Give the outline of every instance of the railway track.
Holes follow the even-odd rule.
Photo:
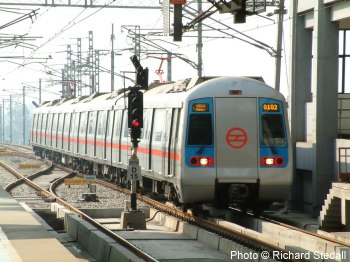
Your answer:
[[[1,162],[0,163],[1,167],[5,169],[17,178],[17,180],[6,187],[5,190],[9,192],[13,190],[20,185],[24,183],[37,192],[38,198],[44,201],[49,198],[51,203],[54,199],[55,202],[60,204],[69,210],[73,212],[96,228],[103,233],[107,235],[118,243],[131,251],[139,257],[146,261],[157,261],[152,257],[148,254],[142,251],[118,235],[84,213],[70,204],[55,195],[54,192],[55,189],[60,182],[52,183],[49,188],[49,190],[47,190],[38,184],[32,181],[31,179],[37,178],[41,175],[51,171],[53,167],[51,164],[47,169],[38,172],[28,177],[24,176],[19,172],[12,167]],[[68,174],[67,177],[72,175]],[[59,179],[54,181],[60,181]]]
[[[48,165],[47,169],[41,171],[27,177],[23,176],[17,171],[12,168],[2,164],[4,168],[5,168],[12,173],[18,178],[17,181],[12,183],[5,188],[9,191],[12,190],[21,183],[26,183],[37,191],[39,196],[45,198],[54,199],[56,203],[58,203],[67,209],[72,211],[95,227],[100,231],[107,235],[133,252],[146,261],[158,261],[150,255],[144,253],[114,232],[96,221],[96,220],[90,217],[73,206],[55,195],[54,192],[58,185],[62,183],[64,177],[56,179],[50,186],[49,190],[45,189],[38,183],[33,182],[32,180],[36,180],[43,174],[52,170],[52,165]],[[219,233],[218,229],[213,228],[220,228],[220,226],[210,225],[203,219],[200,224],[198,218],[195,218],[174,208],[164,205],[144,196],[139,196],[139,200],[147,203],[168,214],[171,214],[194,225]],[[251,251],[258,252],[261,250],[266,250],[271,248],[267,242],[263,244],[253,239],[242,238],[237,235],[233,238],[231,233],[231,238],[243,245],[249,246]],[[98,184],[112,188],[115,190],[118,189],[123,191],[124,194],[128,192],[117,187],[111,184],[98,179]],[[228,234],[221,228],[221,235],[226,235],[228,238]]]
[[[228,239],[248,248],[249,252],[261,254],[261,252],[269,252],[269,254],[280,254],[276,260],[290,260],[290,250],[285,249],[288,244],[274,237],[260,235],[260,233],[252,230],[242,230],[242,228],[227,221],[212,218],[206,219],[187,213],[173,207],[161,203],[142,195],[138,195],[138,200],[145,202],[159,211],[168,214],[193,225],[209,231],[222,237]],[[44,197],[53,199],[58,203],[62,205],[67,209],[72,211],[107,235],[133,252],[146,261],[158,261],[149,254],[144,254],[136,247],[103,225],[60,198],[54,195],[55,188],[61,183],[64,178],[59,178],[54,181],[49,190],[44,189],[38,185],[34,185],[34,187],[38,186],[39,195]],[[277,227],[286,230],[295,232],[295,236],[315,239],[312,241],[322,241],[326,242],[328,246],[350,248],[349,244],[297,228],[280,222],[265,218],[260,224],[264,223],[265,228],[268,222],[269,227]],[[108,182],[101,180],[97,180],[96,183],[102,186],[111,188],[119,191],[125,194],[129,194],[129,190],[117,186]],[[30,180],[38,177],[38,173],[33,176],[18,179],[29,184],[35,184]],[[309,252],[309,250],[298,249],[296,244],[293,253],[294,255],[298,252]],[[289,256],[282,256],[286,254]],[[72,172],[67,169],[66,171]],[[314,252],[316,249],[312,249]],[[307,247],[307,245],[302,247]]]

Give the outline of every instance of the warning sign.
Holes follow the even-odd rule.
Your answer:
[[[67,185],[74,185],[89,184],[90,182],[91,181],[87,181],[83,178],[82,178],[76,177],[78,178],[66,178],[64,179],[64,183]]]
[[[226,140],[229,146],[235,149],[239,149],[245,146],[248,140],[248,138],[247,134],[244,129],[236,127],[229,130],[226,135]]]

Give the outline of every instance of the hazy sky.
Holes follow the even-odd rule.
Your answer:
[[[20,92],[24,83],[28,85],[38,86],[39,77],[43,79],[43,87],[53,92],[57,92],[61,89],[60,85],[53,86],[49,81],[60,79],[59,75],[66,61],[67,44],[71,45],[72,50],[76,53],[77,45],[77,38],[82,38],[83,59],[87,57],[88,43],[88,31],[93,31],[94,41],[94,49],[105,50],[111,50],[111,30],[113,23],[115,39],[114,49],[128,49],[134,47],[126,32],[121,30],[122,25],[139,25],[143,34],[162,30],[162,15],[161,10],[129,9],[89,9],[58,7],[54,8],[46,7],[26,7],[20,8],[33,9],[39,8],[37,16],[0,30],[0,37],[6,34],[24,35],[38,37],[37,41],[32,41],[28,43],[35,45],[34,49],[19,47],[0,48],[0,56],[20,56],[38,58],[53,57],[47,61],[43,60],[12,59],[6,63],[10,59],[0,58],[0,89],[12,89],[16,92]],[[232,37],[232,35],[252,41],[234,32],[234,30],[240,31],[276,49],[276,41],[277,23],[268,19],[278,20],[275,15],[267,19],[256,16],[247,17],[247,22],[241,25],[233,23],[233,17],[228,14],[216,14],[212,16],[222,23],[234,29],[225,29],[223,34],[216,31],[209,31],[203,26],[203,76],[233,75],[238,76],[262,76],[267,84],[274,86],[275,59],[264,50],[255,47]],[[184,34],[182,42],[173,42],[172,37],[154,36],[150,38],[155,43],[175,53],[181,53],[186,58],[197,63],[196,32]],[[173,58],[172,63],[172,79],[177,80],[197,75],[197,70],[178,58]],[[129,51],[124,51],[115,56],[115,72],[132,71],[133,67],[129,59],[133,53]],[[149,76],[150,82],[159,78],[155,73],[160,64],[160,60],[148,57],[145,53],[141,58],[141,64],[145,67],[149,67]],[[281,91],[287,96],[286,64],[288,60],[288,53],[282,52]],[[100,73],[100,91],[110,91],[110,75],[106,73]],[[22,15],[0,11],[0,26]],[[289,13],[286,14],[284,25],[284,44],[289,45]],[[100,57],[100,65],[110,70],[110,54],[106,53]],[[204,23],[215,28],[223,28],[225,27],[207,18]],[[115,77],[115,88],[123,88],[123,82],[121,78]],[[164,72],[163,79],[167,77],[167,69],[165,61],[162,68]],[[55,96],[44,93],[43,100],[50,99]],[[222,37],[226,35],[231,38],[226,39],[212,38],[207,37]],[[143,51],[155,49],[144,45]],[[197,3],[190,4],[190,8],[197,8]],[[273,12],[274,8],[269,8],[267,12]],[[48,72],[54,73],[58,76],[51,76]],[[184,19],[183,23],[186,24],[188,20]],[[22,14],[29,12],[22,10]],[[127,75],[133,79],[132,74]],[[286,9],[290,8],[286,3]],[[204,9],[209,5],[203,5]],[[34,92],[32,96],[38,96]],[[265,16],[266,12],[260,15]]]

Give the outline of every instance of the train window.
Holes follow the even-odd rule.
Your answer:
[[[70,113],[66,113],[64,124],[64,133],[66,136],[69,132],[70,126],[71,115]]]
[[[56,134],[57,130],[58,116],[58,114],[53,114],[53,119],[52,130],[52,134]]]
[[[36,127],[37,119],[37,114],[34,114],[33,116],[32,123],[32,127],[31,127],[34,132],[35,125]]]
[[[262,136],[261,143],[263,146],[274,147],[283,147],[287,145],[287,141],[284,126],[283,119],[283,115],[281,114],[262,114],[261,117],[261,134]]]
[[[122,136],[127,137],[128,137],[129,133],[128,122],[128,113],[125,109],[124,114],[124,135]]]
[[[40,132],[41,131],[41,127],[42,123],[43,114],[39,114],[38,122],[37,127],[37,131]]]
[[[62,135],[63,126],[64,120],[64,114],[62,113],[60,114],[59,115],[58,127],[57,131],[58,135]]]
[[[86,132],[87,116],[87,112],[85,112],[81,113],[81,114],[79,134],[80,135],[84,135]]]
[[[50,130],[52,126],[52,114],[50,114],[52,113],[48,114],[47,120],[45,128],[46,134],[51,133],[51,130]]]
[[[74,113],[73,123],[74,127],[74,137],[77,137],[79,128],[79,113]]]
[[[41,128],[42,134],[46,133],[45,132],[47,120],[47,114],[44,114],[43,116]]]
[[[212,133],[212,121],[211,114],[190,114],[189,128],[188,141],[188,145],[212,145],[213,134]]]
[[[100,111],[98,114],[98,122],[97,133],[98,135],[102,135],[105,134],[106,124],[106,117],[107,111]]]
[[[155,112],[154,118],[155,120],[153,124],[154,124],[153,131],[153,141],[161,141],[162,139],[163,132],[165,132],[166,125],[164,124],[167,122],[166,119],[166,111],[163,109],[156,109]]]
[[[107,125],[107,131],[106,135],[107,137],[111,136],[112,132],[113,124],[114,111],[110,110],[109,112],[108,110]]]
[[[121,133],[120,133],[122,125],[122,110],[117,110],[119,111],[115,111],[114,118],[114,127],[115,127],[113,135],[115,137],[120,137]]]
[[[89,113],[89,119],[88,134],[90,135],[94,135],[96,127],[96,119],[97,115],[96,112],[92,112],[94,111],[90,112]]]

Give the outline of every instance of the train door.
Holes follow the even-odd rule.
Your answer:
[[[57,148],[62,149],[63,149],[63,127],[65,114],[64,113],[60,113],[59,116],[57,131]]]
[[[72,130],[71,127],[71,113],[65,113],[63,132],[63,150],[67,151],[68,153],[70,150],[70,130]]]
[[[120,163],[124,165],[127,165],[128,163],[131,151],[130,152],[131,147],[131,143],[129,137],[128,118],[128,111],[126,110],[124,110],[123,115],[123,121],[121,133],[120,142],[119,152],[120,154]]]
[[[105,153],[105,157],[110,163],[112,159],[112,142],[113,134],[114,116],[114,110],[110,110],[108,111],[107,122],[106,141]]]
[[[70,130],[70,142],[69,146],[71,150],[72,153],[78,153],[78,137],[79,119],[80,113],[76,112],[72,114],[72,118],[71,123],[72,127]]]
[[[40,140],[40,144],[42,145],[46,145],[46,126],[47,122],[48,114],[44,114],[43,116],[43,120],[41,124]]]
[[[173,114],[171,128],[171,138],[169,152],[168,168],[169,172],[169,176],[173,177],[177,175],[177,165],[179,161],[178,144],[178,140],[180,116],[181,109],[180,108],[177,108],[173,109]]]
[[[111,144],[112,153],[111,160],[112,158],[112,163],[117,164],[121,163],[121,139],[123,135],[122,131],[123,121],[123,110],[116,110],[114,114],[114,120],[112,138],[112,146]]]
[[[151,162],[152,156],[150,152],[152,151],[151,144],[151,134],[152,128],[153,114],[154,110],[149,108],[143,110],[143,126],[141,134],[141,139],[139,145],[138,152],[138,156],[140,160],[140,165],[143,170],[147,171],[151,170]]]
[[[151,150],[152,158],[152,169],[155,174],[160,174],[164,175],[165,165],[165,160],[167,144],[169,133],[169,126],[170,118],[168,120],[169,114],[171,119],[171,114],[165,109],[160,109],[156,108],[154,118],[155,119],[153,127],[152,142],[152,152]]]
[[[51,137],[51,147],[56,148],[57,148],[57,129],[58,117],[58,113],[54,113],[56,114],[53,114],[52,124]]]
[[[95,156],[99,159],[104,160],[105,158],[106,137],[106,133],[107,115],[107,111],[98,111],[97,125],[96,136],[96,141],[95,143],[96,147]]]
[[[45,129],[45,145],[47,146],[51,146],[51,142],[52,132],[51,134],[52,128],[52,118],[53,114],[49,112],[48,117]]]
[[[174,145],[173,140],[177,138],[173,137],[175,136],[174,131],[176,132],[176,125],[177,127],[175,120],[177,120],[174,113],[175,109],[167,109],[166,114],[166,119],[167,119],[165,127],[165,137],[163,145],[164,151],[165,152],[163,160],[164,165],[164,169],[163,174],[166,176],[170,176],[175,175],[174,168],[173,170],[174,164],[174,156],[173,152],[176,152],[176,149],[174,148],[175,144]]]
[[[41,113],[40,112],[39,117],[37,129],[37,138],[36,142],[39,144],[42,144],[42,126],[43,122],[42,124],[44,117],[45,119],[45,114]]]
[[[95,139],[96,135],[97,117],[97,111],[90,111],[88,114],[88,118],[85,125],[85,129],[87,130],[86,139],[86,154],[91,157],[94,157],[95,155]]]
[[[216,158],[217,178],[219,183],[235,183],[238,179],[241,183],[242,179],[248,183],[255,183],[258,178],[258,124],[256,98],[216,98],[215,102],[216,122],[216,132],[215,136],[216,146]]]

